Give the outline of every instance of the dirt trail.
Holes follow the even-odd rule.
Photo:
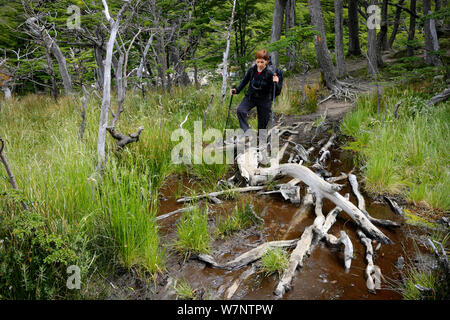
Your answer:
[[[350,101],[338,100],[332,98],[319,105],[315,113],[294,117],[286,122],[288,123],[302,121],[313,121],[322,116],[326,109],[328,109],[328,116],[333,119],[338,120],[342,119],[345,113],[352,109],[354,103]],[[376,85],[372,83],[372,80],[368,79],[361,79],[352,77],[351,74],[367,67],[367,61],[365,57],[354,59],[347,59],[346,63],[347,71],[349,75],[346,79],[341,80],[357,84],[360,89],[360,95],[371,91],[376,91]],[[306,84],[311,86],[320,82],[321,78],[319,69],[314,69],[307,75]],[[302,79],[299,75],[290,79],[289,85],[291,89],[297,90],[301,90]],[[387,65],[395,61],[392,57],[392,53],[383,55],[383,60]],[[380,84],[380,90],[382,90],[382,86]]]

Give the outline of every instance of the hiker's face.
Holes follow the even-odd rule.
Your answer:
[[[258,58],[260,59],[256,59],[256,64],[258,68],[258,70],[262,70],[267,66],[268,62],[267,60],[263,59]]]

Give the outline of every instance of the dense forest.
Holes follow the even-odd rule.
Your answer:
[[[267,1],[245,0],[95,0],[51,1],[31,0],[0,0],[0,158],[0,299],[280,299],[449,299],[450,162],[450,85],[450,11],[447,1],[385,0],[283,0]],[[262,75],[257,60],[264,59],[271,76],[269,123],[261,139],[259,103],[256,112],[249,112],[250,137],[242,133],[242,104],[252,97],[253,77]],[[228,93],[249,75],[251,80],[245,95]],[[269,53],[270,61],[254,55],[264,49]]]

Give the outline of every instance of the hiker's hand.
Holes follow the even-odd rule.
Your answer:
[[[278,83],[279,81],[279,80],[278,76],[274,75],[273,78],[273,82]]]
[[[234,88],[230,90],[230,95],[236,94],[236,92],[237,92],[235,88]]]

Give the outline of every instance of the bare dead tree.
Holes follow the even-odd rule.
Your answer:
[[[19,190],[17,184],[15,177],[10,167],[5,154],[3,153],[5,144],[2,138],[0,136],[0,159],[4,166],[7,173],[8,178],[11,185],[14,190]],[[27,205],[24,201],[21,201],[22,208],[25,210],[29,211],[29,209]]]
[[[111,107],[111,66],[113,54],[113,50],[120,24],[120,20],[130,4],[129,1],[125,1],[117,15],[115,20],[110,16],[108,7],[106,0],[102,0],[105,9],[104,11],[106,18],[110,25],[111,30],[109,39],[107,45],[106,57],[104,63],[104,73],[103,94],[100,117],[99,124],[99,129],[97,147],[97,164],[95,172],[97,173],[102,173],[106,158],[105,148],[106,140],[106,131],[108,119],[108,113]]]
[[[222,84],[221,93],[222,105],[224,102],[228,76],[228,60],[230,49],[230,47],[231,33],[234,21],[235,10],[236,4],[236,0],[233,0],[233,4],[230,22],[228,27],[227,30],[227,39],[225,52],[223,53],[222,70]]]
[[[35,13],[26,2],[27,1],[22,0],[22,4],[27,18],[26,20],[26,24],[30,32],[29,34],[35,39],[39,41],[44,45],[47,55],[51,52],[57,61],[64,88],[67,95],[72,93],[73,89],[72,81],[67,67],[66,60],[55,39],[51,37],[45,24],[41,19],[38,14]],[[50,63],[50,60],[47,56],[47,61]],[[51,63],[49,66],[49,69],[51,67]]]

